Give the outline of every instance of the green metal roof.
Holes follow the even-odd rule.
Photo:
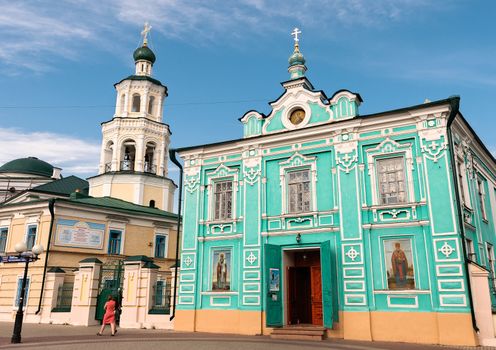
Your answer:
[[[86,258],[78,262],[83,263],[97,263],[102,264],[102,260],[101,262],[98,258]]]
[[[139,205],[119,199],[111,197],[91,197],[81,193],[72,193],[69,199],[60,199],[60,201],[66,201],[77,204],[81,204],[96,207],[100,207],[128,213],[149,215],[163,218],[165,217],[173,219],[177,219],[177,214],[150,207]]]
[[[35,157],[27,157],[13,160],[6,163],[0,167],[0,173],[19,173],[36,175],[48,177],[52,177],[54,167],[50,164]]]
[[[72,175],[71,176],[38,186],[33,188],[31,191],[48,193],[60,195],[64,195],[68,196],[72,193],[78,190],[83,193],[88,194],[89,185],[88,181]]]

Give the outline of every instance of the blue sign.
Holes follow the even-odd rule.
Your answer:
[[[27,260],[27,258],[26,257],[14,256],[1,256],[2,260],[0,260],[4,263],[21,263],[21,262],[25,263]]]

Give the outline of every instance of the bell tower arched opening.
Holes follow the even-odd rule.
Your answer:
[[[156,157],[156,144],[153,142],[148,142],[146,145],[146,149],[144,159],[144,171],[148,173],[153,173],[155,174],[157,169],[156,162],[157,164]]]
[[[136,145],[134,140],[127,140],[123,142],[122,147],[122,152],[120,166],[120,170],[123,171],[134,171],[135,167],[136,151]]]
[[[107,172],[111,171],[112,169],[112,159],[113,155],[114,145],[113,141],[109,141],[105,146],[104,153],[104,167],[105,167],[104,171]]]

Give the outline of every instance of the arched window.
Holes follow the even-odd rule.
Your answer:
[[[120,112],[121,114],[125,112],[126,108],[125,103],[126,101],[125,94],[123,94],[121,95],[120,104]]]
[[[154,208],[155,208],[155,200],[150,200],[149,203],[149,207]]]
[[[141,99],[139,94],[133,94],[132,105],[132,112],[140,112]]]
[[[148,106],[148,114],[154,115],[153,114],[155,98],[154,96],[150,96]]]

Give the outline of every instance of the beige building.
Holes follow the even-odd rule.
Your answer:
[[[156,272],[155,281],[149,296],[151,303],[148,311],[168,314],[171,283],[171,266],[175,263],[176,229],[177,216],[159,209],[137,205],[118,199],[108,197],[96,198],[84,194],[84,189],[74,188],[86,182],[73,176],[43,186],[42,191],[38,188],[23,193],[0,207],[0,229],[5,238],[3,254],[14,254],[15,243],[26,241],[29,249],[36,244],[42,244],[46,250],[35,263],[30,264],[27,285],[27,303],[25,321],[30,322],[85,324],[96,323],[99,296],[105,298],[109,293],[124,298],[126,262],[141,261],[150,265],[153,257],[153,267]],[[14,319],[20,292],[24,263],[2,263],[0,267],[0,320],[10,321]],[[85,295],[76,284],[81,262],[97,262],[92,273],[96,293]],[[74,313],[70,311],[81,302],[87,303],[87,311]]]

